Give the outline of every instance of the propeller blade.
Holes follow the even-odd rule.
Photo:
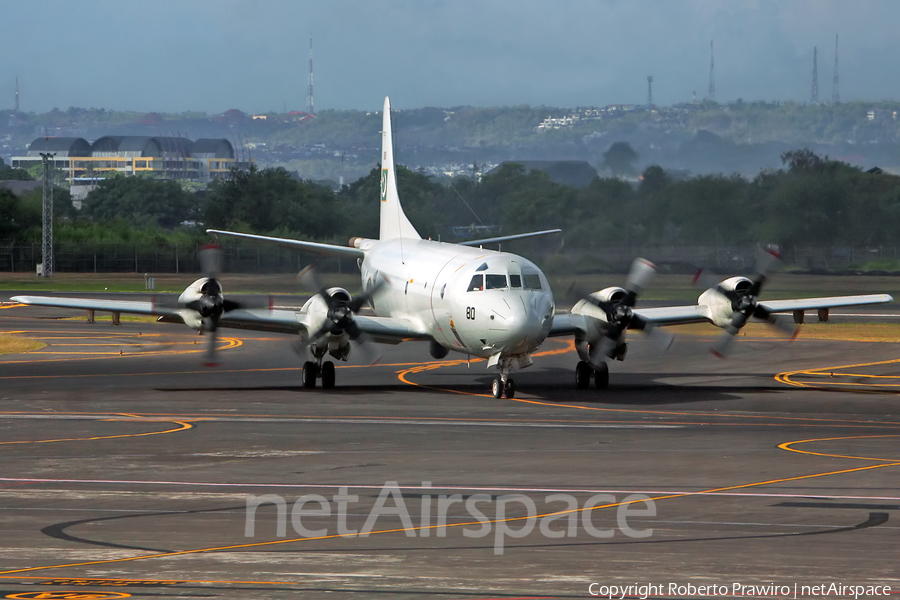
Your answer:
[[[204,362],[204,365],[208,367],[214,367],[218,366],[216,355],[217,347],[217,329],[215,321],[210,318],[204,319],[204,328],[208,334],[208,339]]]
[[[383,353],[376,344],[370,341],[365,334],[361,334],[356,338],[351,340],[351,344],[354,349],[350,356],[355,354],[358,358],[358,363],[365,365],[373,365],[377,363],[381,360]]]
[[[215,245],[202,246],[198,253],[198,257],[201,265],[201,270],[208,278],[216,278],[222,269],[223,259],[224,254],[221,246]]]
[[[674,342],[675,336],[669,332],[660,327],[651,324],[643,329],[644,334],[646,334],[653,345],[659,350],[664,352],[669,350],[672,346]]]
[[[792,319],[783,315],[776,315],[772,313],[764,306],[758,305],[752,316],[767,322],[784,333],[792,339],[796,338],[799,332],[799,325],[795,324]]]
[[[632,267],[624,287],[629,293],[630,302],[629,306],[633,306],[635,297],[643,291],[652,279],[656,272],[656,268],[654,264],[647,260],[642,258],[638,258],[633,261]]]
[[[735,334],[728,330],[719,336],[711,348],[711,352],[716,356],[723,359],[727,357],[729,353],[735,337]]]

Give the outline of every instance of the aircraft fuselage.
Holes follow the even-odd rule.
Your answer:
[[[550,287],[545,276],[536,265],[518,255],[429,240],[398,238],[389,240],[363,240],[359,246],[367,252],[360,265],[363,288],[369,289],[382,276],[386,281],[372,297],[376,316],[417,319],[428,329],[436,342],[451,350],[486,358],[500,353],[509,356],[531,353],[544,341],[552,324],[555,308]]]

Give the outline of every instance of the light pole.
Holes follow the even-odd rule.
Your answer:
[[[53,199],[52,184],[50,178],[50,174],[51,160],[55,157],[55,153],[40,153],[43,165],[43,187],[42,210],[42,262],[41,277],[52,277],[54,272],[53,263]]]

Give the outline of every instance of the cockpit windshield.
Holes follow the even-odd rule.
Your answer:
[[[542,290],[541,277],[536,273],[523,273],[524,284],[524,288],[528,290]]]
[[[507,289],[507,279],[505,274],[486,274],[485,279],[486,289],[490,290],[495,289]]]
[[[488,290],[520,289],[531,290],[542,290],[541,276],[537,273],[526,273],[520,274],[503,274],[491,273],[485,274],[479,273],[473,276],[466,291],[470,292]]]

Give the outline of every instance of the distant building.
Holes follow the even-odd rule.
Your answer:
[[[117,136],[102,136],[92,144],[81,138],[53,137],[42,137],[35,139],[29,147],[26,156],[12,157],[12,166],[25,169],[41,164],[41,153],[54,153],[53,163],[55,168],[66,173],[66,179],[71,184],[94,181],[113,171],[130,175],[142,173],[171,179],[206,182],[216,178],[227,177],[232,168],[248,169],[253,161],[236,160],[233,145],[226,139],[199,139],[194,141],[181,137]]]

